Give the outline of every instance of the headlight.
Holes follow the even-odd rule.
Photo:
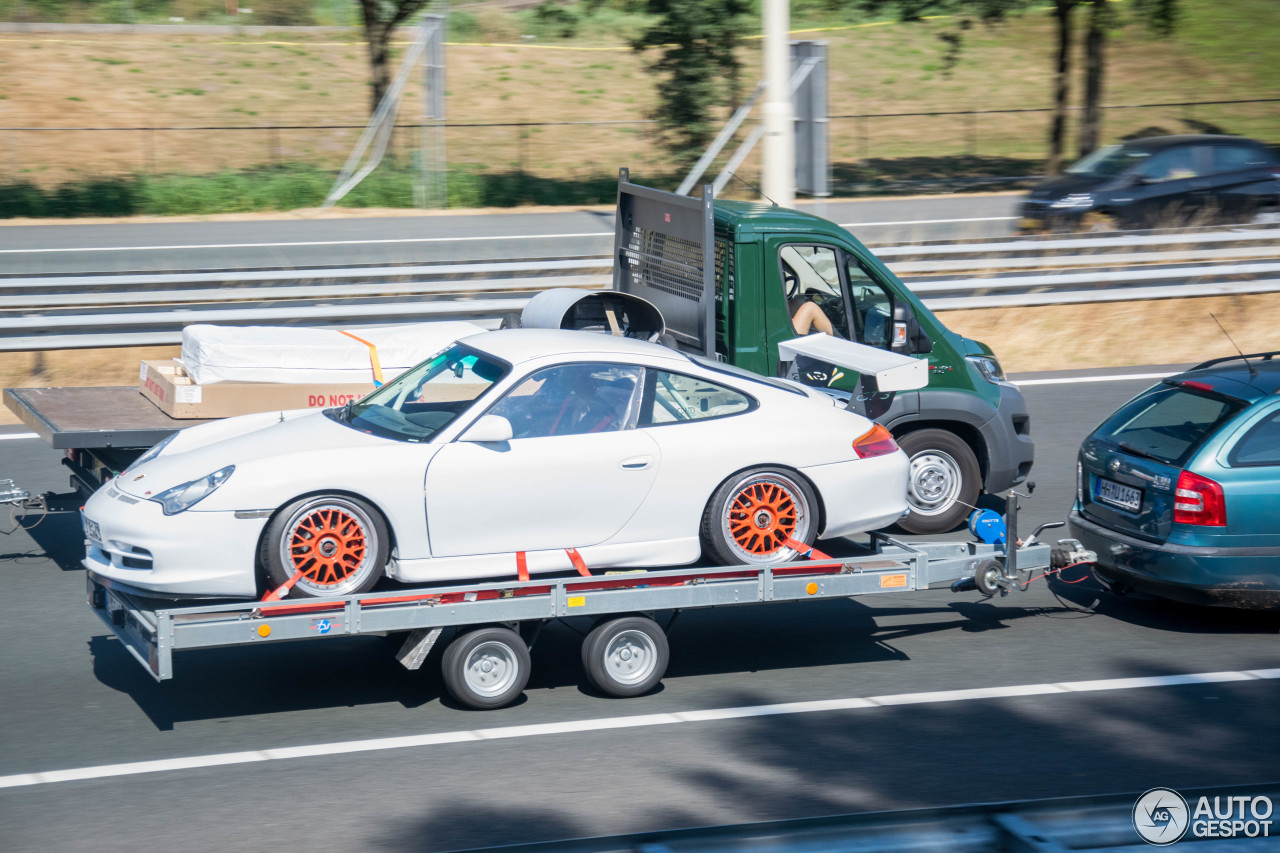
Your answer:
[[[126,468],[130,469],[135,468],[158,457],[163,451],[176,437],[178,433],[175,432],[150,448]]]
[[[999,362],[994,356],[982,355],[969,355],[968,359],[978,370],[986,381],[997,384],[1006,382],[1005,376]]]
[[[1051,203],[1051,207],[1057,209],[1076,209],[1092,207],[1094,204],[1094,198],[1091,194],[1085,193],[1080,194],[1072,194]]]
[[[233,473],[235,466],[231,465],[219,470],[205,477],[169,489],[150,499],[161,504],[166,515],[177,514],[189,508],[210,494],[223,484]]]

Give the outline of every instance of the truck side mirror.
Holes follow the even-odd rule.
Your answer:
[[[895,303],[893,312],[894,320],[891,347],[892,351],[907,354],[926,354],[932,352],[933,346],[932,340],[921,328],[910,305],[906,303]]]

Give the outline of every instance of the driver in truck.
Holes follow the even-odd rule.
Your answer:
[[[802,298],[795,301],[791,308],[791,318],[793,327],[797,335],[803,336],[815,331],[831,335],[835,334],[832,323],[819,306],[809,298]]]

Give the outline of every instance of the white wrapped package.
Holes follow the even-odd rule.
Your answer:
[[[374,382],[372,352],[364,340],[375,347],[384,382],[426,359],[457,340],[486,330],[482,327],[466,321],[441,321],[350,330],[348,334],[335,330],[295,327],[267,326],[238,327],[200,324],[184,327],[180,361],[189,378],[199,386],[223,382],[258,382],[300,384]]]

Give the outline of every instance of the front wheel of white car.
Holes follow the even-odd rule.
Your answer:
[[[804,479],[784,469],[763,467],[740,472],[724,482],[713,495],[704,513],[702,528],[703,542],[709,556],[721,565],[760,564],[787,562],[797,557],[797,551],[788,542],[809,546],[816,539],[818,527],[817,501],[812,489]]]
[[[264,534],[260,547],[260,556],[271,590],[294,580],[290,593],[293,597],[326,597],[358,594],[371,588],[381,576],[388,559],[389,535],[381,515],[366,502],[347,495],[320,495],[300,499],[285,507],[273,517]]]

